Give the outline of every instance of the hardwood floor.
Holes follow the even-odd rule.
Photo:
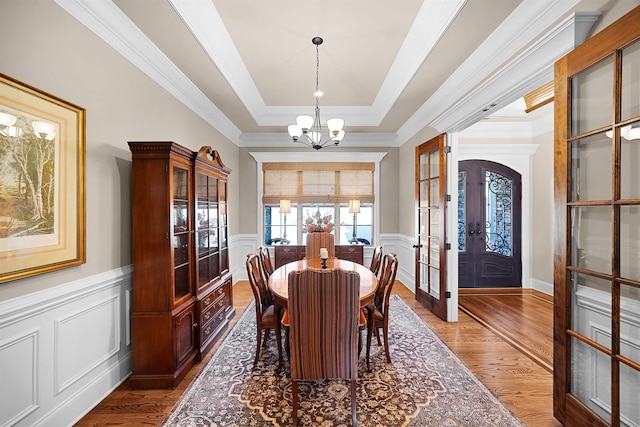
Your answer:
[[[549,427],[562,425],[552,416],[552,374],[535,361],[527,356],[491,330],[462,311],[459,314],[459,321],[455,323],[445,323],[415,301],[413,293],[401,284],[396,282],[393,293],[400,295],[417,313],[467,365],[484,384],[527,426],[536,427]],[[126,426],[159,425],[203,365],[213,355],[212,350],[203,362],[193,367],[177,388],[169,390],[131,390],[128,379],[77,423],[76,426]],[[234,305],[238,312],[232,321],[232,325],[253,297],[247,282],[238,282],[233,289]]]
[[[553,373],[553,297],[532,289],[508,288],[504,289],[459,289],[459,308],[474,319],[481,323],[538,363],[549,372]]]

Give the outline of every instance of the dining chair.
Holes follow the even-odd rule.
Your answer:
[[[383,256],[381,270],[373,306],[368,306],[366,312],[368,316],[373,316],[372,327],[377,340],[378,346],[382,345],[380,338],[379,329],[382,329],[384,338],[384,346],[387,363],[391,363],[388,341],[389,305],[391,293],[395,280],[398,264],[397,254],[393,252]],[[369,358],[370,346],[370,342],[367,342],[367,359]]]
[[[371,263],[369,268],[377,277],[378,275],[380,270],[383,253],[383,248],[380,244],[379,246],[375,246],[374,249],[372,256]]]
[[[256,352],[253,365],[255,367],[259,358],[261,350],[261,345],[266,348],[266,343],[269,336],[270,329],[276,331],[276,335],[279,362],[281,360],[282,354],[281,342],[279,334],[280,329],[278,323],[281,317],[277,315],[275,308],[273,296],[269,290],[265,281],[259,255],[251,253],[247,255],[246,263],[246,267],[250,285],[254,296],[256,315]]]
[[[306,259],[316,259],[320,258],[320,248],[327,248],[329,258],[335,258],[335,251],[334,234],[323,232],[313,232],[307,234],[305,256]]]
[[[290,352],[289,358],[292,384],[293,416],[293,425],[298,426],[298,381],[327,379],[332,380],[350,380],[351,398],[352,426],[356,426],[356,382],[358,374],[358,346],[360,311],[359,293],[360,277],[357,272],[338,269],[320,269],[308,268],[303,270],[290,272],[288,278],[288,304]]]
[[[268,282],[269,277],[273,272],[274,270],[269,251],[268,247],[260,247],[258,252],[265,277]]]

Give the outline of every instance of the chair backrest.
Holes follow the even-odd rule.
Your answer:
[[[257,310],[261,313],[265,311],[267,307],[273,304],[273,298],[266,284],[262,270],[262,266],[259,255],[248,253],[246,261],[246,266],[249,282],[253,292]]]
[[[267,280],[274,271],[270,256],[268,247],[260,247],[259,252],[260,259],[263,269],[264,275]]]
[[[291,380],[328,379],[357,379],[358,337],[360,308],[359,297],[360,277],[357,272],[338,269],[317,269],[310,268],[300,271],[292,271],[288,277],[288,304],[290,331],[289,336]]]
[[[370,266],[369,269],[374,273],[377,277],[380,271],[380,270],[383,253],[383,248],[381,245],[374,247],[373,253]]]
[[[322,232],[307,233],[305,257],[307,259],[316,259],[320,258],[320,248],[327,248],[329,258],[335,258],[335,250],[334,235],[330,233]]]
[[[375,299],[375,303],[378,308],[385,312],[389,305],[389,297],[394,284],[398,266],[398,260],[395,252],[391,252],[383,256],[380,274]]]

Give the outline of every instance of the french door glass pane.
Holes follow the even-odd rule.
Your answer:
[[[430,206],[438,206],[439,202],[439,184],[440,186],[439,178],[434,178],[430,180]]]
[[[640,42],[636,42],[622,50],[622,96],[621,119],[625,120],[636,116],[640,116]]]
[[[420,175],[419,179],[421,180],[425,179],[429,177],[429,158],[428,153],[423,153],[425,154],[421,154],[419,159],[420,165],[420,171],[419,175]]]
[[[575,136],[592,130],[611,125],[614,80],[613,75],[613,56],[610,56],[578,74],[572,78],[571,103],[572,107],[571,118],[571,135]]]
[[[587,275],[573,272],[572,275],[572,305],[571,309],[572,317],[571,329],[586,337],[591,339],[610,349],[611,347],[611,337],[608,332],[604,332],[610,330],[610,320],[609,316],[612,310],[612,293],[610,281]]]
[[[640,206],[635,205],[620,206],[620,275],[624,278],[640,281]]]
[[[420,207],[425,207],[429,206],[429,194],[428,190],[429,184],[429,180],[420,182],[420,197],[419,199]]]
[[[621,198],[626,199],[635,199],[640,198],[640,170],[638,166],[640,163],[640,121],[626,126],[621,129],[621,165],[620,169],[621,179]],[[637,96],[640,98],[640,91]]]
[[[620,354],[636,363],[640,363],[640,328],[637,323],[640,310],[640,289],[632,286],[621,284],[621,337]],[[635,396],[640,396],[637,392]]]
[[[438,267],[439,265],[440,253],[440,249],[439,247],[440,243],[439,239],[435,238],[431,238],[430,240],[429,238],[429,247],[430,253],[429,262],[431,267]]]
[[[459,172],[458,179],[458,251],[462,252],[466,250],[466,238],[465,240],[466,231],[465,227],[466,221],[466,204],[465,193],[466,181],[467,177],[466,175],[466,171],[461,171],[463,172]]]
[[[512,256],[512,235],[511,231],[512,221],[512,180],[509,179],[498,173],[490,171],[485,171],[485,198],[486,202],[485,221],[485,241],[486,251],[500,254],[506,256]]]
[[[611,259],[612,237],[612,215],[610,207],[604,206],[585,206],[571,208],[571,220],[572,228],[571,232],[572,242],[572,266],[581,267],[594,271],[610,274],[612,270]]]
[[[437,299],[441,299],[439,298],[440,286],[440,270],[431,266],[429,269],[430,285],[430,295]]]
[[[428,234],[429,214],[430,212],[428,208],[420,208],[419,211],[420,218],[419,219],[420,222],[419,227],[419,233],[424,236]]]
[[[572,193],[572,201],[591,200],[610,200],[612,197],[612,147],[611,138],[604,133],[594,135],[571,142],[572,160]]]
[[[431,178],[438,177],[439,175],[439,149],[434,149],[429,153],[430,161],[430,171],[429,175]]]
[[[429,212],[430,217],[429,232],[430,237],[440,238],[440,210],[436,208],[431,208]]]
[[[620,425],[623,427],[630,427],[640,425],[640,406],[638,403],[638,396],[640,396],[640,372],[626,365],[622,364],[620,366],[620,374],[621,382],[620,387],[621,405],[621,421]]]
[[[577,339],[572,337],[571,371],[573,374],[571,378],[571,393],[585,405],[591,409],[608,423],[611,423],[611,417],[610,413],[611,403],[611,358],[592,347]]]

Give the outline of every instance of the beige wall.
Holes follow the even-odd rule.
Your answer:
[[[549,132],[533,138],[531,143],[539,145],[532,159],[531,178],[531,229],[530,234],[531,256],[531,277],[546,283],[553,283],[553,203],[554,169],[553,165],[554,153],[554,147],[553,133]]]
[[[131,140],[169,140],[178,142],[194,150],[203,145],[211,145],[220,152],[223,162],[233,170],[230,179],[230,234],[238,234],[239,191],[240,171],[237,147],[68,14],[50,0],[0,0],[0,72],[80,106],[86,109],[86,264],[46,274],[0,284],[0,301],[37,291],[131,264],[130,178],[131,174],[131,158],[127,143]]]

